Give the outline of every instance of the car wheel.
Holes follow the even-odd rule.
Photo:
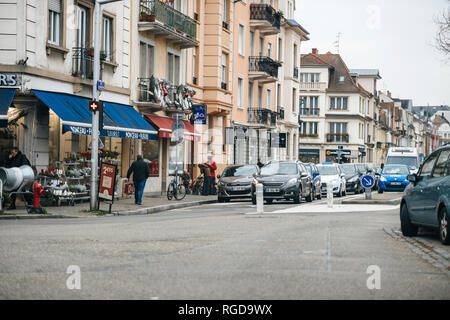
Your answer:
[[[272,204],[273,203],[273,199],[266,199],[266,203],[268,204]]]
[[[383,190],[382,189],[378,189],[378,193],[381,194],[383,193]]]
[[[447,211],[445,207],[441,207],[439,211],[439,236],[440,240],[443,244],[448,245],[450,244],[450,226]]]
[[[294,196],[293,202],[296,204],[300,204],[302,200],[302,191],[300,188],[299,191]]]
[[[322,198],[321,192],[315,197],[319,200],[323,199]]]
[[[408,237],[415,236],[417,235],[418,231],[418,226],[411,223],[408,211],[408,210],[405,203],[401,208],[400,216],[401,224],[401,230],[403,235]]]
[[[310,189],[310,193],[309,194],[306,198],[307,203],[308,202],[312,202],[314,199],[313,191],[314,190]]]
[[[342,192],[342,196],[346,196],[347,194],[346,193],[346,189],[345,186]]]
[[[218,202],[221,203],[225,202],[224,198],[220,197],[218,197]]]
[[[230,202],[231,199],[229,198],[224,198],[224,202]]]
[[[342,195],[342,191],[340,186],[338,193],[337,192],[336,197],[341,197]]]

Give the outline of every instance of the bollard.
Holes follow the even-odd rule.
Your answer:
[[[372,200],[372,193],[370,188],[365,188],[365,199],[368,200]]]
[[[329,208],[333,208],[333,184],[329,182],[327,184],[327,204]]]
[[[256,184],[256,204],[257,212],[258,214],[262,214],[264,211],[264,205],[263,190],[263,186],[261,183],[257,183],[259,184]]]

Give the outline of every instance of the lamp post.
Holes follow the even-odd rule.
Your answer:
[[[91,178],[90,201],[90,210],[98,210],[97,187],[98,161],[99,122],[99,113],[93,111],[92,115],[91,152]],[[100,70],[100,57],[101,35],[100,29],[101,19],[101,5],[109,3],[121,1],[121,0],[95,0],[94,17],[94,55],[93,78],[93,101],[99,101],[99,96],[97,88],[97,84],[99,80]]]

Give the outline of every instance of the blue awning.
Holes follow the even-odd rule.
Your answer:
[[[1,89],[0,90],[0,127],[3,128],[7,127],[8,123],[8,110],[11,104],[15,94],[16,90],[16,89],[3,88]]]
[[[31,90],[35,95],[61,118],[63,126],[63,133],[67,132],[71,132],[76,134],[91,135],[92,129],[92,120],[91,116],[92,112],[89,109],[89,99],[77,96],[61,93],[49,92],[37,90]],[[125,138],[145,140],[156,140],[157,132],[132,106],[124,105],[108,102],[104,102],[104,129],[99,132],[100,136],[107,137]]]

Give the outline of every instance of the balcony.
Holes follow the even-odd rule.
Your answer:
[[[349,134],[347,133],[327,133],[327,142],[344,142],[348,143],[349,141]]]
[[[250,56],[249,59],[249,80],[257,80],[261,84],[267,83],[276,82],[278,78],[278,68],[282,65],[277,62],[273,60],[269,57],[261,56]]]
[[[320,136],[316,133],[300,133],[300,135],[299,136],[303,138],[317,138]]]
[[[303,91],[324,91],[326,88],[326,82],[301,82],[300,85],[300,90]]]
[[[293,72],[293,78],[298,79],[299,73],[299,69],[298,67],[294,67]]]
[[[168,5],[158,0],[140,0],[140,19],[138,23],[138,28],[139,32],[145,32],[153,35],[157,38],[164,38],[172,41],[174,45],[182,48],[191,48],[198,45],[196,38],[197,24],[194,20]]]
[[[320,108],[300,108],[300,114],[303,116],[319,116],[319,114]]]
[[[248,123],[255,124],[272,127],[277,125],[276,124],[277,113],[273,112],[269,109],[252,108],[248,108]]]
[[[93,79],[93,63],[94,59],[92,55],[87,52],[89,51],[85,48],[79,47],[73,47],[72,50],[72,76],[79,77],[85,79]]]
[[[250,6],[250,28],[255,30],[259,30],[261,35],[272,35],[280,33],[281,20],[281,16],[271,5],[265,4],[261,4],[252,3]]]

